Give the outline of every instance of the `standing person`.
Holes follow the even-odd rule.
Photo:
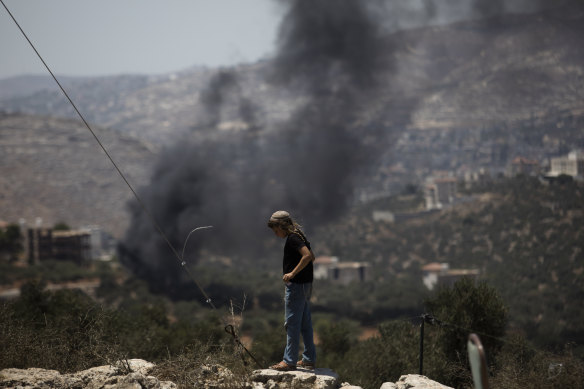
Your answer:
[[[269,218],[268,225],[278,237],[286,239],[283,260],[283,280],[285,284],[285,326],[287,334],[287,342],[284,354],[283,360],[269,368],[281,371],[295,370],[297,366],[309,369],[315,369],[316,352],[313,337],[313,332],[309,302],[312,290],[314,256],[309,242],[297,223],[291,218],[289,213],[285,211],[277,211]],[[304,350],[301,361],[297,363],[299,347],[300,335],[302,335],[304,346]]]

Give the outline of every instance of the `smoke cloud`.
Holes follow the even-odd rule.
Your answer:
[[[377,158],[384,142],[369,145],[362,140],[371,134],[389,140],[399,128],[404,128],[416,103],[404,97],[398,102],[400,114],[393,115],[391,127],[381,124],[379,118],[370,116],[381,91],[392,87],[392,72],[395,68],[394,49],[384,36],[390,30],[402,27],[401,20],[411,19],[421,24],[435,21],[446,12],[445,3],[453,9],[469,2],[451,0],[442,2],[426,0],[401,2],[296,0],[290,2],[279,31],[278,50],[266,77],[271,86],[293,90],[304,98],[287,121],[274,128],[267,128],[257,120],[257,106],[244,95],[236,72],[224,71],[217,74],[201,97],[206,112],[205,125],[197,130],[212,134],[201,141],[201,137],[187,136],[163,153],[153,173],[150,185],[140,191],[140,196],[173,245],[179,252],[188,233],[196,226],[213,225],[215,229],[200,233],[189,242],[188,252],[195,252],[203,240],[207,249],[239,258],[261,254],[263,239],[270,233],[266,227],[267,218],[274,210],[285,209],[300,217],[309,229],[334,220],[345,211],[353,199],[355,182]],[[153,288],[166,291],[173,290],[183,275],[166,243],[138,204],[131,204],[131,226],[120,248],[122,261],[139,275],[150,280]],[[466,13],[490,15],[506,11],[503,1],[474,1]],[[216,128],[227,117],[236,117],[243,127],[223,137]],[[385,117],[392,116],[392,107],[384,107]]]

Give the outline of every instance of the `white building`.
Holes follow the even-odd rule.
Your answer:
[[[328,279],[328,271],[329,267],[337,263],[338,263],[338,257],[332,256],[320,256],[315,259],[313,266],[313,275],[315,279]]]
[[[550,170],[547,176],[556,177],[563,174],[568,175],[574,177],[584,177],[584,153],[581,151],[571,151],[567,156],[561,157],[551,158],[550,163]]]
[[[338,257],[332,257],[322,256],[315,259],[314,266],[314,277],[317,279],[326,279],[337,282],[344,285],[347,285],[353,282],[362,282],[370,280],[370,264],[365,262],[339,262]]]
[[[481,272],[477,269],[450,269],[449,264],[447,263],[441,263],[433,262],[422,267],[423,279],[423,283],[429,290],[433,290],[438,285],[451,285],[461,278],[466,277],[477,278]]]
[[[456,189],[457,181],[455,177],[447,177],[433,178],[434,177],[428,179],[425,188],[425,194],[426,210],[441,209],[445,206],[454,202],[457,192],[457,187]]]

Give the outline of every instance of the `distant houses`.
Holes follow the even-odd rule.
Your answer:
[[[427,289],[432,290],[437,286],[451,286],[458,280],[464,277],[469,277],[475,279],[480,275],[480,271],[477,269],[450,269],[449,264],[447,263],[441,263],[433,262],[422,267],[422,276],[423,282]]]
[[[552,180],[561,176],[569,176],[575,179],[580,180],[584,179],[584,152],[578,150],[574,150],[563,156],[553,157],[549,159],[549,167],[545,170],[538,161],[533,160],[520,156],[516,157],[509,165],[507,171],[507,175],[511,177],[519,175],[539,176],[540,175],[547,179]]]
[[[314,277],[317,279],[326,279],[343,285],[347,285],[354,282],[362,282],[370,280],[370,264],[365,262],[340,262],[338,257],[330,256],[320,256],[315,259],[314,266]]]
[[[371,280],[371,264],[364,262],[340,262],[338,257],[332,256],[321,256],[316,258],[314,265],[314,275],[315,279],[325,279],[343,285],[347,285],[356,282],[363,282]],[[451,286],[458,280],[464,277],[469,277],[475,279],[480,276],[480,269],[450,269],[449,263],[444,263],[432,262],[422,267],[422,281],[428,290],[432,290],[438,286]]]

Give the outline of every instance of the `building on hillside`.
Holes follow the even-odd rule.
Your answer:
[[[328,279],[328,268],[337,263],[338,263],[338,257],[332,256],[318,256],[315,260],[313,264],[313,275],[315,279]]]
[[[362,282],[370,280],[370,264],[365,262],[339,262],[338,257],[321,256],[315,259],[314,268],[314,277],[317,279],[326,279],[345,285],[347,285],[353,282]]]
[[[29,263],[33,264],[37,264],[44,260],[51,259],[53,255],[52,240],[52,236],[53,230],[48,228],[42,228],[38,227],[36,228],[28,228],[26,235],[26,251]]]
[[[347,285],[353,282],[364,282],[370,280],[370,264],[363,262],[341,262],[329,268],[329,279],[342,284]]]
[[[470,277],[475,279],[480,275],[480,271],[477,269],[450,269],[449,264],[447,263],[441,263],[433,262],[422,267],[422,276],[424,285],[430,290],[432,290],[437,286],[450,286],[463,277]]]
[[[70,230],[66,231],[53,231],[53,259],[74,262],[80,265],[91,259],[91,253],[90,234],[88,231],[80,230]]]
[[[453,177],[432,177],[427,180],[424,192],[425,196],[426,208],[428,210],[437,209],[441,209],[445,206],[454,202],[457,192],[457,180]]]
[[[528,159],[524,157],[518,156],[512,161],[508,168],[508,175],[512,177],[519,175],[530,175],[528,176],[538,175],[540,172],[540,164],[536,161]]]
[[[90,234],[86,231],[81,230],[59,231],[55,231],[49,228],[40,228],[28,228],[26,236],[26,241],[28,260],[30,264],[39,263],[46,260],[59,260],[70,261],[81,264],[92,258],[91,255]]]
[[[567,156],[551,158],[550,161],[550,170],[547,174],[548,177],[556,177],[562,175],[566,175],[571,176],[575,178],[584,178],[584,152],[580,151],[571,151]]]
[[[470,189],[474,185],[485,185],[493,181],[490,171],[484,168],[480,168],[477,170],[473,170],[466,166],[462,166],[458,172],[463,181],[464,185],[466,189]]]

